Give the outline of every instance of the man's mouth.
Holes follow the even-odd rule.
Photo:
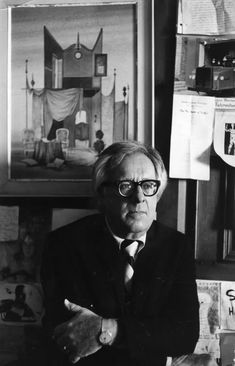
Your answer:
[[[129,211],[129,215],[134,216],[139,216],[146,215],[146,211],[136,210],[134,211]]]

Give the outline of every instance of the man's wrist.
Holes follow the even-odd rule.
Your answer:
[[[118,332],[118,323],[116,319],[110,319],[102,318],[101,325],[101,332],[99,336],[99,341],[102,345],[111,346],[114,342],[117,336]]]

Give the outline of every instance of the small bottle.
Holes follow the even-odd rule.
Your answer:
[[[232,364],[231,366],[235,366],[235,348],[233,351],[233,355]]]
[[[227,58],[225,55],[223,58],[223,66],[226,67],[227,65]]]

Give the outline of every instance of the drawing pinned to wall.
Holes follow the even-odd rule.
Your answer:
[[[125,138],[133,138],[136,132],[131,130],[130,126],[134,126],[136,78],[136,4],[114,4],[90,5],[29,7],[23,6],[9,8],[11,32],[11,78],[10,82],[11,102],[9,106],[11,118],[10,124],[10,178],[18,180],[85,180],[90,178],[92,166],[101,150],[120,137],[114,134],[121,129]],[[124,85],[128,85],[128,105],[123,94]],[[101,131],[103,136],[97,147],[97,131]],[[120,113],[120,102],[123,109],[128,109],[128,113]],[[65,15],[68,20],[65,27],[60,27],[64,22]],[[125,125],[129,125],[128,134],[124,134]]]
[[[220,358],[219,332],[220,328],[220,311],[221,297],[220,288],[221,284],[219,282],[211,281],[203,281],[197,280],[198,295],[199,299],[200,307],[200,334],[199,339],[194,352],[197,353],[209,353],[215,360]]]

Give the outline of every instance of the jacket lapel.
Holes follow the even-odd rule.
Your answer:
[[[105,279],[109,284],[112,293],[114,292],[121,312],[122,314],[124,310],[125,300],[125,290],[123,280],[123,274],[124,264],[120,255],[117,243],[109,231],[104,220],[100,228],[100,232],[98,236],[98,241],[96,247],[96,253],[97,257],[102,264],[104,272],[107,274]]]
[[[153,224],[147,233],[145,246],[139,254],[136,261],[134,274],[133,279],[133,305],[137,313],[140,313],[143,309],[148,301],[152,302],[154,300],[149,298],[151,295],[151,291],[154,287],[155,302],[159,308],[162,302],[161,297],[162,291],[165,284],[166,277],[161,255],[162,241],[161,235],[159,235],[158,230],[156,223]]]

